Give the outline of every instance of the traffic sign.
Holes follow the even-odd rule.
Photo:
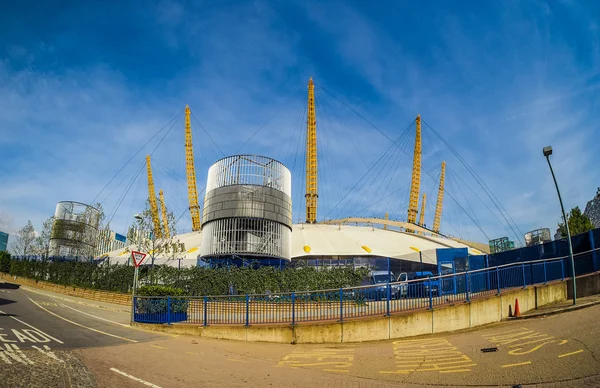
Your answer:
[[[139,267],[147,255],[148,254],[136,251],[132,251],[131,253],[135,267]]]

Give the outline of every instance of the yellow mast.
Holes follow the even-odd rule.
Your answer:
[[[389,216],[387,212],[385,214],[385,218],[383,219],[388,220],[389,218]],[[387,230],[387,224],[384,224],[384,228],[382,229]]]
[[[433,231],[437,233],[439,232],[441,221],[444,192],[445,172],[445,167],[446,165],[444,160],[441,166],[441,170],[439,188],[437,201],[435,214],[433,226]]]
[[[314,90],[314,84],[311,76],[308,85],[307,133],[307,139],[306,148],[307,152],[306,161],[306,223],[315,223],[317,216],[317,201],[318,197],[317,186],[317,174],[318,170],[317,165],[317,147],[316,124],[316,116]]]
[[[189,207],[192,223],[192,231],[198,231],[201,229],[200,214],[199,210],[198,199],[194,161],[194,157],[192,141],[192,137],[190,117],[191,112],[189,106],[186,104],[185,113],[185,137],[186,159],[186,170],[188,187]]]
[[[170,232],[168,223],[167,212],[166,208],[162,189],[160,190],[159,191],[159,200],[161,205],[162,219],[163,226],[164,230],[164,234],[165,238],[170,238]]]
[[[421,164],[421,120],[420,115],[417,115],[415,122],[416,122],[416,134],[414,150],[414,156],[412,173],[412,177],[410,197],[407,221],[410,223],[416,223],[416,219],[418,211],[418,200],[420,188]]]
[[[424,218],[426,203],[426,193],[423,193],[422,201],[421,206],[421,212],[419,218],[419,224],[420,226],[424,226]]]
[[[150,157],[148,154],[146,157],[147,170],[148,180],[148,191],[150,206],[151,215],[153,223],[154,228],[154,235],[158,238],[162,238],[162,231],[158,213],[158,210],[152,173]]]

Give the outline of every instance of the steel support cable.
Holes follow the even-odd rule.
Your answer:
[[[455,175],[448,172],[447,174],[450,181],[452,181],[454,185],[456,185],[457,189],[460,193],[464,199],[467,205],[471,211],[471,213],[475,219],[479,222],[478,217],[477,219],[476,213],[471,205],[470,201],[467,198],[462,189],[460,185],[455,178],[454,176]]]
[[[373,186],[378,179],[381,174],[389,164],[391,166],[390,160],[391,161],[397,153],[395,152],[398,150],[402,150],[402,147],[399,146],[399,143],[405,144],[404,143],[408,144],[410,137],[411,130],[413,127],[412,123],[406,130],[402,132],[398,139],[396,139],[396,143],[386,150],[383,156],[386,156],[387,153],[395,144],[396,148],[392,153],[386,157],[386,161],[382,168],[378,172],[371,181],[365,181],[363,186],[369,187]],[[379,189],[381,186],[382,182],[380,179],[378,187]],[[361,194],[362,190],[359,190],[357,192]],[[352,208],[359,204],[355,203]],[[348,202],[350,201],[352,197],[348,198]],[[342,209],[347,209],[348,205]],[[369,203],[363,199],[363,202]]]
[[[294,122],[292,128],[292,136],[288,144],[285,155],[294,155],[294,159],[292,164],[291,171],[294,171],[296,165],[298,148],[298,143],[302,137],[302,131],[303,123],[302,119],[306,114],[307,105],[306,103],[299,107],[298,113],[300,113]],[[292,153],[294,150],[294,146],[296,146],[296,153]]]
[[[138,169],[133,178],[127,185],[125,190],[118,201],[114,209],[108,222],[109,225],[111,223],[119,208],[121,204],[131,188],[138,178],[140,173],[143,169],[144,168],[146,163],[144,162]]]
[[[381,160],[389,150],[389,149],[393,148],[396,144],[396,141],[392,141],[392,143],[386,150],[376,161],[359,180],[346,194],[329,212],[326,216],[325,218],[335,210],[340,203],[354,190],[371,171]],[[412,121],[411,123],[401,134],[398,138],[397,140],[403,136],[405,132],[409,130],[414,124]]]
[[[191,117],[193,117],[200,126],[209,139],[220,153],[223,155],[221,156],[225,156],[225,154],[223,152],[213,139],[208,132],[203,126],[197,118],[193,112],[191,112]]]
[[[143,148],[147,145],[161,132],[172,122],[180,117],[182,113],[179,113],[157,132],[145,143],[130,157],[124,165],[120,168],[103,188],[90,203],[93,204],[102,193],[108,186],[116,177],[135,157]],[[106,200],[108,198],[108,197],[104,199]]]
[[[473,189],[460,177],[460,175],[453,172],[454,177],[462,182],[462,186],[463,185],[479,199],[479,200],[487,209],[504,229],[507,233],[511,233],[507,228],[505,224],[499,219],[497,215]],[[447,172],[449,172],[453,170],[451,169],[447,166],[446,168]]]
[[[437,137],[442,141],[465,167],[474,178],[484,190],[492,202],[496,207],[503,217],[513,233],[517,238],[518,241],[520,237],[516,233],[513,226],[514,225],[522,236],[522,233],[510,215],[502,205],[497,198],[485,183],[478,175],[448,142],[430,125],[426,121],[422,120],[423,123],[432,130]],[[512,225],[509,221],[506,217],[506,215],[509,217],[513,224]],[[501,211],[500,206],[502,209]]]
[[[169,129],[163,136],[156,146],[154,148],[150,154],[151,157],[156,151],[161,144],[171,131],[176,123],[174,122]],[[130,185],[127,186],[125,191],[121,199],[118,203],[115,209],[111,218],[112,221],[112,219],[120,207],[121,204],[131,188],[132,184],[131,182]],[[139,174],[146,163],[144,161],[144,163],[141,168],[140,168],[136,174],[136,179]]]
[[[251,139],[260,132],[260,130],[266,126],[273,118],[274,117],[283,109],[284,105],[281,105],[275,112],[270,115],[264,123],[260,125],[244,143],[238,148],[234,154],[237,155],[241,151],[244,146],[246,146]]]

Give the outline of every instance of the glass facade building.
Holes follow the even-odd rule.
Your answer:
[[[0,251],[7,251],[8,244],[8,240],[9,234],[8,234],[4,232],[0,232]]]

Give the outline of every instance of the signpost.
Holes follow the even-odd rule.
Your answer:
[[[135,296],[137,288],[138,278],[138,269],[141,264],[148,254],[136,251],[132,251],[131,254],[133,262],[135,267],[134,272],[134,276],[132,292],[131,308],[130,325],[133,325],[134,318],[135,302]]]

